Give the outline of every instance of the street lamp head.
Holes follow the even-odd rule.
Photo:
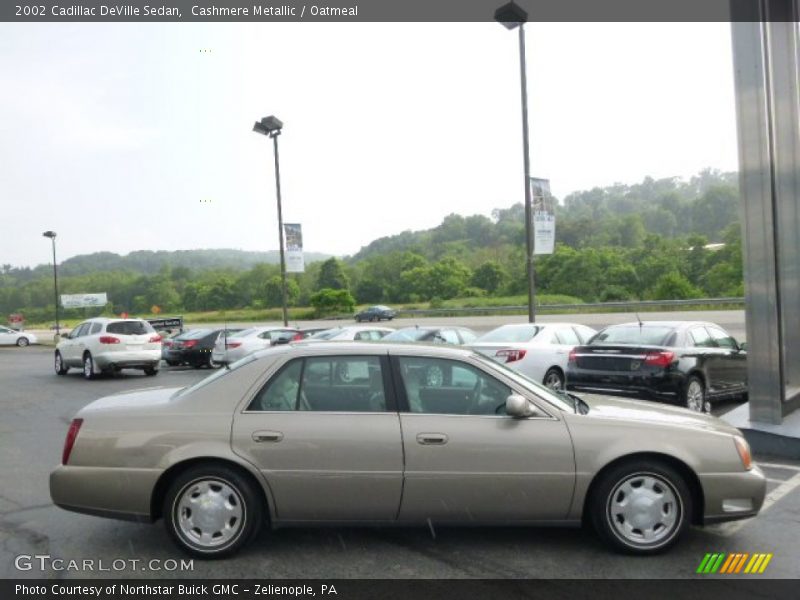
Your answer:
[[[47,231],[42,233],[43,237],[52,238],[50,239],[55,239],[57,234],[53,231]]]
[[[260,122],[256,121],[253,127],[253,131],[264,135],[269,135],[269,132]]]
[[[528,16],[526,11],[512,1],[498,8],[495,12],[494,19],[510,30],[515,28],[527,22]]]
[[[283,123],[276,117],[271,115],[261,119],[261,124],[267,131],[272,132],[280,131],[283,127]]]

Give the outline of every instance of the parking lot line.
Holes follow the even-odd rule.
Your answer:
[[[763,467],[781,469],[790,470],[800,472],[800,466],[791,465],[774,463],[769,463],[757,461],[756,463],[759,467]]]
[[[764,502],[760,514],[762,514],[769,510],[775,503],[800,486],[800,472],[798,474],[783,482],[767,495]],[[740,521],[725,523],[715,527],[712,531],[715,534],[724,537],[728,537],[734,534],[751,521],[753,519],[746,519]],[[771,466],[783,468],[783,465],[769,465]],[[763,462],[759,464],[766,466]],[[799,471],[800,469],[793,469]]]

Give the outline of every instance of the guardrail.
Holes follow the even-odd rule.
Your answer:
[[[727,305],[744,306],[746,300],[742,297],[730,297],[726,298],[713,298],[678,300],[621,301],[597,303],[565,304],[536,304],[537,311],[547,312],[562,310],[574,310],[606,308],[613,312],[621,310],[635,311],[637,309],[649,309],[661,307],[702,306]],[[527,304],[517,306],[498,306],[420,309],[397,309],[398,316],[452,315],[467,314],[501,314],[522,312],[527,313]]]

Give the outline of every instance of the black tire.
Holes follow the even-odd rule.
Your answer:
[[[544,385],[553,390],[565,390],[565,378],[563,373],[560,368],[552,367],[545,373],[543,380]]]
[[[145,375],[148,376],[155,376],[159,373],[159,369],[155,366],[151,366],[149,367],[145,367],[143,370]]]
[[[165,525],[170,536],[181,549],[192,556],[207,559],[214,559],[234,555],[260,531],[264,516],[264,508],[261,496],[248,479],[235,469],[224,465],[197,465],[183,472],[171,482],[164,499],[163,512]],[[216,495],[224,497],[226,510],[238,510],[239,514],[226,521],[224,529],[237,528],[229,539],[213,542],[214,535],[206,545],[189,534],[196,535],[195,531],[203,531],[198,527],[191,529],[192,510],[187,507],[181,507],[181,497],[199,495],[205,483],[211,489],[217,486]],[[215,528],[202,523],[209,531]]]
[[[682,405],[686,408],[695,412],[704,412],[706,401],[706,391],[704,383],[702,379],[695,375],[691,375],[686,380],[681,397]]]
[[[85,380],[90,380],[95,378],[94,365],[93,359],[90,353],[86,352],[83,357],[83,376]]]
[[[16,344],[20,348],[28,346],[30,342],[29,339],[23,336],[17,339]]]
[[[221,368],[221,364],[213,360],[213,357],[211,353],[209,353],[206,363],[207,366],[211,369],[217,369]]]
[[[166,362],[168,366],[173,366],[171,367],[177,366],[181,363],[178,363],[180,362],[167,360],[164,362]]]
[[[589,514],[593,525],[601,539],[617,551],[628,554],[649,555],[663,552],[675,543],[689,526],[693,509],[691,492],[685,480],[673,467],[660,461],[644,460],[633,460],[615,466],[601,476],[588,501]],[[644,539],[643,524],[639,518],[650,518],[657,524],[651,529],[657,539],[648,542]],[[641,495],[640,512],[629,517],[623,514],[626,506],[634,506],[636,493]],[[613,503],[625,500],[616,510]],[[625,491],[625,484],[629,484],[630,494]],[[648,509],[659,513],[646,515]]]
[[[361,323],[362,319],[359,317],[355,317],[355,321],[358,323]]]
[[[67,374],[69,368],[65,366],[63,362],[63,358],[58,350],[54,355],[54,367],[56,374],[62,376]]]

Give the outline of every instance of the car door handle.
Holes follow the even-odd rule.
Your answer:
[[[426,445],[442,445],[446,444],[448,440],[448,436],[444,434],[436,433],[421,433],[417,434],[416,438],[419,444]]]
[[[282,432],[274,431],[256,431],[252,433],[252,438],[254,442],[280,442],[284,436]]]

